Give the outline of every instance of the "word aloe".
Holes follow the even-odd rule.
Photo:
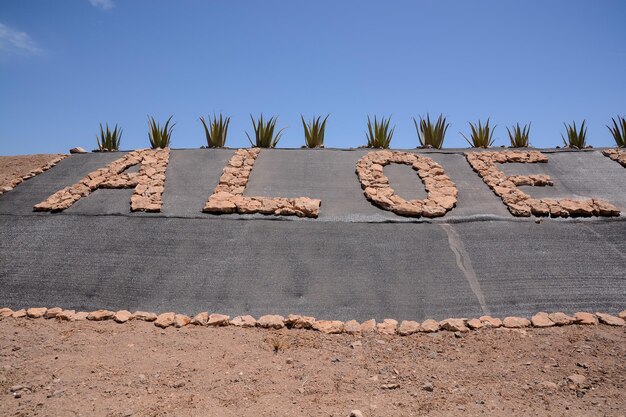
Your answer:
[[[208,116],[208,124],[204,117],[200,117],[200,120],[204,128],[208,148],[220,148],[225,146],[230,119],[230,117],[224,118],[220,112],[219,119],[214,114],[212,118]]]
[[[308,148],[316,148],[324,146],[324,140],[326,124],[329,114],[322,121],[320,116],[317,117],[306,123],[303,116],[301,115],[302,124],[304,129],[305,139],[305,143]]]
[[[470,122],[469,123],[472,131],[470,136],[471,140],[469,139],[462,133],[461,134],[470,145],[471,146],[477,148],[487,148],[493,145],[494,140],[493,136],[494,132],[496,126],[490,127],[489,125],[490,121],[489,117],[483,127],[480,119],[476,125]]]
[[[425,119],[420,116],[419,125],[415,117],[413,120],[421,147],[441,149],[442,148],[445,136],[449,123],[446,123],[446,119],[441,113],[434,125],[429,118],[429,114],[427,114],[427,118]]]
[[[252,146],[263,148],[274,148],[278,143],[282,135],[284,128],[275,133],[274,134],[277,118],[272,116],[269,120],[264,120],[262,113],[258,120],[256,120],[250,115],[253,125],[255,133],[255,141],[253,142],[247,131],[246,134]]]
[[[519,148],[520,147],[529,147],[529,141],[530,123],[521,127],[519,123],[514,126],[512,126],[511,131],[507,126],[507,130],[510,141],[511,147]]]
[[[382,117],[380,122],[378,121],[376,115],[373,124],[368,115],[368,130],[366,133],[367,143],[367,147],[376,148],[389,148],[390,144],[395,129],[395,125],[390,131],[389,126],[391,117],[388,118]]]
[[[566,127],[567,139],[561,134],[563,140],[564,146],[576,149],[581,149],[586,147],[586,139],[587,129],[585,125],[585,121],[584,119],[579,129],[577,129],[575,121],[570,125],[564,123],[565,127]]]
[[[120,146],[121,139],[122,133],[122,129],[115,125],[114,129],[110,130],[107,122],[105,130],[100,123],[100,134],[96,135],[99,151],[118,151]]]
[[[612,118],[613,123],[613,127],[607,126],[610,131],[618,147],[626,147],[626,118],[617,115],[617,121]]]
[[[153,117],[149,116],[149,137],[151,146],[153,149],[160,148],[165,148],[170,146],[171,136],[173,128],[176,123],[175,123],[170,126],[170,122],[173,116],[170,117],[162,128],[160,126]]]

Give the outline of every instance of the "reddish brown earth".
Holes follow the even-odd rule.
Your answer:
[[[270,330],[189,326],[179,329],[172,327],[162,330],[147,322],[132,321],[122,325],[114,322],[58,322],[54,320],[8,318],[0,321],[0,416],[349,416],[351,410],[360,410],[365,417],[394,416],[625,416],[626,409],[626,327],[576,325],[543,329],[531,328],[523,330],[482,329],[457,338],[454,333],[417,334],[405,337],[371,334],[366,336],[328,335],[306,330]]]
[[[0,190],[4,187],[13,187],[17,181],[31,172],[39,168],[41,169],[60,156],[57,154],[36,154],[32,155],[8,156],[0,156]]]

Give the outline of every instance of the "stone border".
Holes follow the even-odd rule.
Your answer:
[[[278,315],[266,315],[256,319],[250,315],[238,316],[232,319],[226,315],[215,313],[201,312],[193,317],[172,312],[158,314],[150,312],[138,311],[131,313],[126,310],[117,311],[101,310],[90,312],[77,312],[73,310],[65,310],[59,307],[50,308],[40,307],[14,311],[9,308],[0,308],[0,321],[6,318],[55,319],[61,321],[101,321],[112,320],[118,323],[124,323],[134,320],[153,322],[155,326],[162,328],[173,327],[179,328],[189,325],[214,327],[231,326],[243,328],[258,327],[268,329],[301,329],[317,331],[327,334],[364,334],[372,332],[388,335],[406,336],[417,333],[431,333],[441,331],[448,331],[456,333],[466,333],[484,328],[498,328],[519,329],[531,327],[540,328],[569,325],[595,325],[602,324],[621,327],[626,326],[626,310],[622,311],[616,316],[605,313],[578,312],[571,316],[561,312],[539,312],[529,319],[521,317],[507,317],[503,319],[495,318],[487,315],[472,319],[462,318],[451,318],[440,321],[429,319],[421,322],[405,320],[400,323],[393,319],[386,319],[379,323],[372,319],[360,323],[354,320],[344,322],[336,320],[318,320],[313,317],[291,314],[286,317]]]
[[[413,217],[418,217],[422,216],[431,218],[443,216],[456,205],[458,192],[456,186],[446,174],[443,167],[430,158],[419,154],[395,151],[384,150],[371,152],[361,158],[356,165],[356,172],[367,199],[380,208],[391,211],[399,215]],[[394,189],[390,187],[388,178],[384,174],[383,167],[392,163],[409,165],[414,169],[424,185],[427,193],[427,198],[423,200],[406,200],[395,194]]]
[[[504,203],[513,216],[528,217],[532,214],[536,216],[566,217],[613,216],[620,216],[620,210],[605,200],[592,198],[587,200],[555,199],[534,199],[517,187],[523,185],[540,186],[553,185],[552,180],[546,175],[508,176],[497,167],[495,163],[548,163],[548,157],[538,151],[486,151],[484,152],[465,152],[466,158],[473,169]]]
[[[228,214],[237,212],[243,214],[250,214],[259,213],[267,215],[295,215],[301,217],[318,218],[321,200],[304,197],[290,198],[244,197],[243,194],[256,159],[260,151],[259,147],[249,149],[239,149],[235,151],[235,155],[230,158],[220,178],[219,183],[203,208],[203,212],[217,214]]]
[[[626,150],[620,149],[607,149],[609,150],[604,150],[603,149],[602,154],[617,162],[626,168]]]
[[[24,181],[34,177],[39,174],[43,173],[53,167],[61,161],[70,156],[61,154],[55,158],[42,167],[34,169],[25,175],[14,179],[9,186],[4,186],[0,188],[0,195],[10,191],[18,185]]]
[[[165,183],[165,173],[169,159],[169,148],[163,149],[143,149],[133,151],[114,161],[105,167],[92,172],[70,187],[66,187],[34,206],[34,211],[46,211],[57,212],[67,209],[80,199],[87,196],[98,188],[119,189],[134,188],[134,194],[131,198],[131,211],[160,212],[162,205],[162,195]],[[128,168],[141,163],[139,173],[124,173]]]

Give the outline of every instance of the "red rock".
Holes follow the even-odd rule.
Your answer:
[[[24,309],[19,309],[21,310],[14,311],[12,315],[13,318],[22,318],[27,316],[26,310]]]
[[[598,215],[603,216],[607,216],[611,217],[620,215],[620,210],[615,206],[604,200],[600,199],[593,199],[593,206],[594,212]]]
[[[550,209],[548,205],[544,202],[540,200],[532,199],[528,199],[527,203],[530,207],[533,215],[538,216],[548,216],[550,213]]]
[[[361,331],[361,326],[359,322],[355,320],[351,320],[344,323],[344,332],[350,334],[359,334]]]
[[[111,319],[114,317],[115,313],[111,311],[107,310],[98,310],[96,311],[90,312],[87,317],[88,320],[97,321],[102,321]]]
[[[285,318],[279,315],[265,315],[260,317],[257,323],[257,327],[276,329],[280,329],[284,327]]]
[[[522,328],[527,327],[530,325],[530,321],[528,319],[520,317],[506,317],[503,321],[503,326],[506,328]]]
[[[182,314],[176,314],[174,320],[174,324],[176,328],[180,328],[185,326],[189,324],[191,320],[189,316]]]
[[[467,321],[467,326],[471,329],[476,330],[481,328],[484,326],[483,322],[479,319],[475,319],[475,318]]]
[[[435,332],[439,331],[440,327],[438,322],[434,320],[430,319],[428,319],[423,322],[422,323],[420,327],[420,332],[429,333]]]
[[[8,308],[1,308],[0,311],[0,320],[1,320],[8,317],[12,317],[13,313],[14,313],[12,309]]]
[[[484,326],[494,328],[498,328],[502,326],[502,320],[498,318],[495,318],[491,316],[487,315],[483,316],[482,315],[479,319],[483,324]]]
[[[440,217],[445,215],[447,210],[444,208],[438,205],[434,204],[424,204],[422,207],[422,215],[425,217],[429,218]]]
[[[215,314],[210,314],[207,322],[207,326],[227,326],[229,323],[230,317],[227,315],[220,314],[214,313]]]
[[[596,325],[598,324],[598,320],[595,315],[585,312],[577,312],[574,316],[575,322],[576,324],[587,325]]]
[[[405,320],[403,321],[402,321],[398,329],[398,334],[402,336],[406,336],[419,332],[420,327],[420,323],[415,321]]]
[[[530,216],[532,211],[530,207],[530,206],[523,202],[519,202],[521,203],[511,203],[507,204],[509,210],[514,216],[523,217],[528,217]]]
[[[73,320],[76,321],[83,321],[87,320],[90,313],[82,311],[81,311],[74,313]]]
[[[290,328],[301,329],[311,329],[313,326],[316,320],[314,317],[289,314],[285,322],[286,326]]]
[[[155,326],[162,328],[166,328],[170,326],[174,325],[176,313],[172,312],[167,312],[161,314],[157,316],[157,318],[154,322]]]
[[[560,202],[561,207],[565,210],[572,216],[591,216],[594,211],[593,200],[579,200],[561,199]]]
[[[378,332],[383,334],[392,335],[396,334],[398,323],[396,320],[392,319],[384,319],[382,323],[378,323],[376,327],[377,327]]]
[[[456,197],[450,196],[439,196],[441,197],[432,198],[432,202],[433,201],[438,205],[442,207],[446,210],[449,210],[455,207],[457,201]]]
[[[41,308],[30,308],[26,310],[26,315],[30,318],[40,318],[44,316],[47,310],[47,308],[43,307]]]
[[[226,200],[215,200],[209,199],[203,208],[203,212],[212,213],[233,213],[237,210],[237,206],[233,202]]]
[[[125,310],[119,310],[121,311],[117,311],[113,317],[113,320],[117,322],[118,323],[124,323],[129,320],[131,319],[132,315],[129,311]]]
[[[302,212],[304,216],[308,217],[312,217],[314,218],[318,217],[321,203],[321,201],[317,199],[312,199],[303,197],[293,199],[293,205],[295,210]]]
[[[575,319],[573,317],[569,316],[564,313],[560,312],[555,312],[548,315],[549,319],[555,323],[555,325],[560,326],[567,325],[571,324],[575,322]]]
[[[439,323],[440,329],[455,332],[460,332],[464,333],[469,331],[469,328],[465,325],[465,321],[463,319],[453,318],[448,319],[444,320]]]
[[[584,384],[586,381],[586,377],[582,375],[578,374],[573,374],[568,376],[568,382],[572,383],[579,386]]]
[[[626,322],[622,319],[618,317],[609,314],[596,312],[596,315],[601,323],[602,323],[613,326],[625,326]]]
[[[626,310],[622,310],[622,311],[618,313],[618,317],[624,320],[626,320]]]
[[[332,320],[334,321],[326,320],[316,320],[313,325],[313,329],[326,334],[338,334],[343,332],[344,328],[344,323],[341,321]]]
[[[360,327],[360,331],[363,335],[364,334],[375,331],[376,329],[376,323],[375,319],[371,319],[362,323]]]
[[[44,315],[45,318],[47,319],[51,319],[56,317],[64,310],[59,307],[53,307],[55,308],[48,309]]]
[[[238,327],[246,328],[255,327],[257,323],[256,319],[253,317],[249,315],[244,315],[246,316],[238,316],[233,319],[230,321],[230,325]]]
[[[547,390],[554,390],[558,389],[558,385],[556,383],[548,381],[543,381],[539,383],[540,387]]]
[[[197,325],[207,325],[207,324],[209,317],[209,313],[207,312],[201,312],[194,316],[191,321],[190,324]]]
[[[150,322],[154,321],[157,319],[157,315],[155,313],[142,311],[135,311],[132,316],[133,321],[134,320],[140,320]]]
[[[393,212],[399,215],[413,217],[417,217],[421,216],[422,212],[421,206],[414,205],[407,202],[399,204],[392,207]]]
[[[533,327],[541,328],[550,327],[554,326],[555,324],[549,317],[547,313],[543,312],[540,312],[531,317],[531,322]]]
[[[75,310],[63,310],[62,312],[57,315],[57,319],[60,320],[69,321],[73,321],[75,320],[74,317],[76,313]]]

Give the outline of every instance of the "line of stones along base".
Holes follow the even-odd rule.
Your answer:
[[[123,310],[115,312],[107,310],[99,310],[91,312],[78,312],[57,307],[51,308],[38,307],[14,311],[9,308],[0,308],[0,320],[9,318],[54,319],[61,321],[101,321],[112,320],[119,323],[124,323],[134,320],[153,322],[155,326],[162,328],[173,327],[179,328],[190,325],[205,326],[232,326],[244,328],[259,327],[269,329],[308,329],[328,334],[362,334],[377,332],[382,334],[406,336],[417,333],[431,333],[441,331],[447,331],[464,333],[485,328],[500,328],[519,329],[528,327],[543,328],[570,325],[594,325],[603,324],[613,326],[626,326],[626,310],[621,311],[617,316],[605,313],[576,312],[572,317],[562,312],[547,313],[541,311],[529,319],[521,317],[507,317],[503,319],[486,316],[472,319],[454,318],[438,321],[430,319],[420,322],[405,320],[400,323],[393,319],[386,319],[379,323],[373,319],[360,323],[355,320],[345,322],[333,320],[318,320],[313,317],[292,314],[286,317],[278,315],[266,315],[256,319],[249,315],[232,318],[223,314],[203,312],[192,317],[172,312],[157,314],[150,312],[137,311],[133,313]]]

